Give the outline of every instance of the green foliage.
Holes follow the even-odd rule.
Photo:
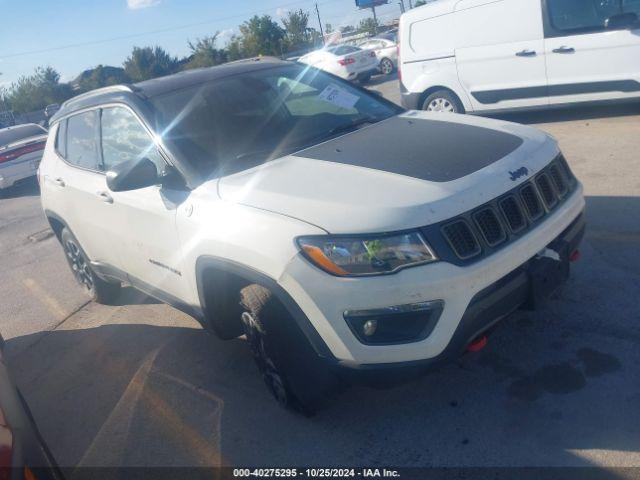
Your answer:
[[[296,11],[289,11],[286,16],[286,17],[281,20],[285,28],[286,42],[287,50],[292,51],[298,50],[307,47],[311,45],[311,29],[308,25],[309,21],[309,14],[301,9]]]
[[[226,62],[228,57],[227,52],[223,49],[216,48],[217,38],[220,32],[216,32],[213,36],[197,39],[195,44],[190,41],[189,40],[188,45],[192,53],[184,65],[182,69],[189,69],[215,66]]]
[[[54,103],[61,103],[72,96],[72,91],[70,85],[59,83],[60,77],[58,72],[51,67],[38,67],[32,75],[20,77],[16,82],[12,83],[8,89],[4,92],[2,102],[9,106],[17,114],[30,112],[44,108],[46,105]]]
[[[284,53],[284,49],[285,31],[268,15],[260,16],[256,15],[239,26],[242,57],[252,57],[262,55],[269,55],[278,56]]]
[[[158,46],[154,47],[134,47],[132,53],[124,62],[124,69],[126,74],[132,81],[136,82],[158,77],[164,76],[177,72],[180,66],[180,63],[177,58],[169,55],[165,50]]]
[[[76,79],[71,82],[74,88],[80,92],[84,92],[107,86],[130,82],[131,81],[125,72],[123,68],[118,67],[98,65],[98,66],[92,69],[82,72]]]
[[[341,27],[340,26],[340,31],[342,34],[346,34],[353,33],[357,30],[352,26],[350,25],[346,25]]]
[[[374,18],[369,17],[360,21],[358,28],[358,33],[366,33],[371,36],[373,36],[377,34],[378,25]]]
[[[229,61],[234,61],[240,59],[244,57],[241,37],[237,35],[233,35],[227,44],[226,51],[227,57]]]
[[[426,4],[427,3],[426,0],[417,0],[414,5],[414,7],[418,7]]]
[[[332,24],[328,23],[326,23],[325,26],[325,34],[329,34],[333,32],[334,30]]]

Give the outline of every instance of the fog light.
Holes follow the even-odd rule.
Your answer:
[[[369,337],[375,334],[375,333],[377,329],[377,320],[373,319],[371,320],[367,320],[363,325],[362,329],[365,336]]]
[[[364,344],[375,345],[385,345],[415,342],[422,340],[428,337],[436,326],[444,306],[444,302],[440,300],[435,300],[413,304],[395,306],[366,310],[348,310],[343,313],[344,317],[355,336]]]

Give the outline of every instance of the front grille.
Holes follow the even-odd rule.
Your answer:
[[[461,259],[469,259],[481,253],[481,249],[479,243],[469,225],[465,220],[461,219],[446,225],[442,229],[443,233],[449,244],[456,254]]]
[[[520,190],[520,196],[524,206],[530,219],[534,221],[542,217],[544,210],[541,203],[535,188],[534,184],[529,183]]]
[[[519,203],[515,196],[509,196],[499,201],[499,206],[512,232],[517,233],[523,230],[526,226],[526,220],[525,215],[521,208]]]
[[[505,241],[507,237],[500,221],[495,211],[491,207],[485,208],[473,214],[473,217],[484,239],[489,246],[493,247]]]
[[[538,173],[536,177],[524,182],[499,198],[491,201],[475,209],[443,222],[423,228],[424,234],[433,243],[442,259],[457,264],[465,264],[479,260],[512,241],[532,228],[569,196],[578,183],[563,157],[559,155],[551,164]]]
[[[536,184],[543,199],[545,204],[549,210],[556,206],[558,199],[555,191],[552,185],[549,176],[545,173],[541,173],[536,179]]]
[[[568,181],[565,177],[558,165],[554,164],[549,169],[549,174],[557,191],[561,198],[568,192]]]

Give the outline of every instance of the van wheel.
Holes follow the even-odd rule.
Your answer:
[[[388,75],[392,73],[394,69],[394,67],[393,63],[390,59],[386,58],[384,58],[380,61],[379,68],[380,70],[383,75]]]
[[[317,355],[289,313],[275,296],[267,289],[259,285],[253,284],[241,290],[241,303],[244,309],[241,317],[247,340],[255,361],[270,392],[281,406],[309,416],[313,415],[338,388],[338,380]]]
[[[455,94],[447,90],[438,90],[427,97],[424,102],[422,108],[423,110],[433,112],[458,113],[464,113],[464,108]]]
[[[120,289],[120,284],[116,283],[108,282],[100,278],[92,269],[88,258],[71,232],[66,227],[61,230],[60,238],[66,258],[74,276],[79,284],[86,290],[92,300],[101,304],[109,304],[118,296]]]

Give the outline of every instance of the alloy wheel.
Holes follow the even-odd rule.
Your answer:
[[[385,58],[381,61],[380,66],[381,73],[385,74],[383,75],[388,75],[392,73],[393,69],[393,64],[390,60]]]
[[[64,245],[65,253],[72,270],[77,281],[89,291],[93,290],[94,286],[93,276],[87,261],[84,255],[77,244],[71,240],[67,240]]]

